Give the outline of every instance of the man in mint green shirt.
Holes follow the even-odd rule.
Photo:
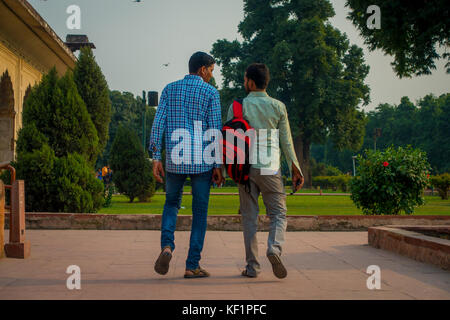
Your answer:
[[[282,102],[272,98],[265,92],[270,79],[269,70],[265,64],[252,64],[247,68],[244,78],[244,85],[248,95],[243,101],[243,116],[256,131],[256,142],[254,146],[257,156],[253,161],[249,176],[250,182],[250,193],[243,185],[239,185],[240,203],[240,210],[242,219],[247,266],[241,275],[249,277],[256,277],[260,272],[260,265],[258,261],[257,232],[258,216],[259,212],[258,199],[261,193],[266,208],[266,212],[270,219],[270,229],[268,239],[268,246],[266,254],[271,263],[274,274],[279,278],[287,277],[287,271],[280,259],[287,224],[286,217],[286,195],[280,169],[280,144],[290,168],[293,184],[293,189],[296,191],[302,187],[304,182],[303,176],[294,150],[292,137],[286,107]],[[233,119],[233,107],[230,105],[227,120]]]

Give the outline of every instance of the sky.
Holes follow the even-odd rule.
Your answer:
[[[30,3],[49,24],[64,42],[67,34],[86,34],[97,47],[94,51],[96,59],[104,74],[111,90],[128,91],[136,95],[142,95],[142,91],[161,91],[169,83],[182,78],[188,71],[188,60],[195,51],[211,52],[213,43],[219,39],[242,40],[237,29],[239,23],[244,17],[242,0],[142,0],[138,3],[131,0],[29,0]],[[356,29],[346,17],[348,10],[345,6],[345,0],[330,0],[337,15],[330,20],[331,24],[347,34],[351,44],[355,44],[363,48],[366,62],[371,68],[365,82],[371,87],[371,103],[363,109],[369,112],[381,103],[398,104],[402,96],[408,96],[414,102],[430,93],[437,95],[450,92],[450,75],[445,73],[445,61],[439,61],[432,75],[401,79],[396,76],[390,64],[394,59],[378,50],[370,53]],[[69,30],[66,23],[70,15],[66,10],[71,5],[78,5],[81,11],[81,30]],[[222,79],[218,65],[213,74],[220,88]]]

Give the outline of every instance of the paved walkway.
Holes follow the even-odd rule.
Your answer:
[[[188,248],[189,232],[176,232],[176,248],[169,272],[165,277],[154,273],[153,264],[159,253],[159,231],[125,231],[27,230],[27,237],[31,242],[31,257],[25,260],[0,259],[0,299],[231,299],[376,299],[450,299],[450,273],[436,267],[368,246],[366,232],[288,232],[282,258],[288,270],[288,278],[279,280],[272,273],[270,264],[265,257],[267,232],[259,233],[262,274],[256,280],[240,277],[240,271],[244,266],[244,253],[241,232],[220,232],[208,231],[201,265],[213,274],[210,278],[196,279],[183,279],[185,260]],[[69,265],[78,265],[81,269],[81,290],[67,290],[66,285],[66,270]],[[370,290],[365,286],[368,276],[365,271],[369,265],[378,265],[381,269],[381,290]]]

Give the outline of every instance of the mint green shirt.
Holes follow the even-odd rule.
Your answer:
[[[243,117],[248,120],[251,126],[256,129],[257,135],[257,148],[258,154],[261,147],[267,148],[267,154],[271,156],[273,152],[273,157],[278,159],[277,170],[279,169],[280,157],[280,145],[288,163],[292,177],[292,162],[297,167],[302,175],[303,175],[296,156],[293,143],[290,126],[287,113],[286,106],[280,101],[270,97],[265,91],[261,92],[254,92],[249,93],[247,97],[243,100]],[[268,133],[272,129],[278,129],[279,141],[279,145],[274,145],[271,139],[265,139],[260,129],[267,129]],[[263,163],[258,155],[257,162],[251,166],[259,169],[271,167]],[[228,111],[227,121],[233,119],[233,108],[231,104]],[[263,136],[262,140],[259,136]]]

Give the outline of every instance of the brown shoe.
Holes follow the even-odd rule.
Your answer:
[[[272,265],[273,272],[276,277],[279,278],[285,278],[287,275],[287,271],[286,269],[282,263],[280,257],[274,254],[271,254],[267,256],[269,260]]]
[[[196,268],[198,269],[192,270],[186,270],[185,273],[184,278],[196,278],[209,277],[210,275],[208,272],[200,267]]]
[[[165,247],[164,247],[159,256],[155,264],[154,269],[157,273],[163,275],[167,274],[167,273],[169,269],[169,264],[172,257],[172,253],[170,252],[165,251],[165,249],[169,247],[169,248],[171,247],[167,246]]]

